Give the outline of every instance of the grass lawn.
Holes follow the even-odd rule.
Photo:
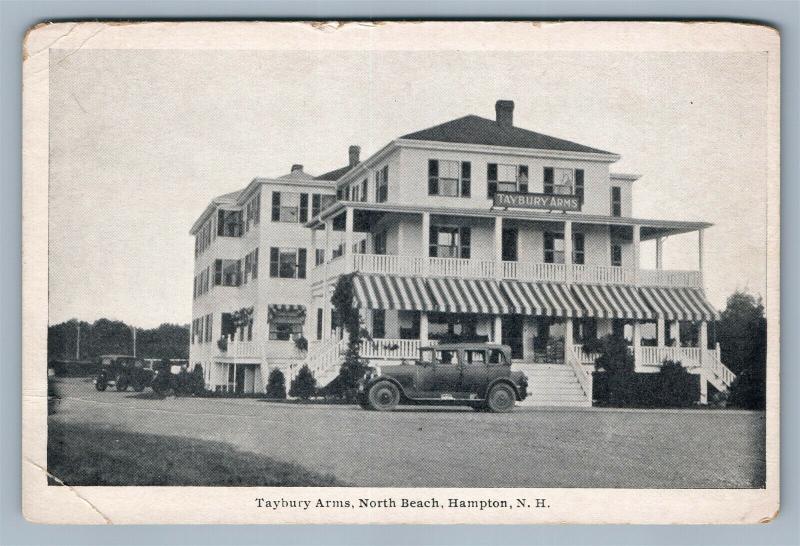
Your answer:
[[[141,485],[178,486],[184,485],[201,486],[332,486],[343,485],[332,476],[320,475],[297,464],[278,461],[268,457],[236,450],[223,443],[150,434],[135,433],[76,424],[67,424],[51,421],[48,445],[48,473],[67,485]],[[59,482],[50,478],[51,486]]]

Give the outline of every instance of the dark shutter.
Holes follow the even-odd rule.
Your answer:
[[[258,276],[259,256],[259,250],[260,249],[256,248],[253,253],[252,264],[252,278],[256,280]]]
[[[368,189],[368,181],[366,178],[362,181],[361,192],[361,200],[362,202],[366,202],[368,201],[367,197]]]
[[[544,194],[553,194],[554,176],[554,169],[551,167],[544,167]]]
[[[553,235],[550,233],[544,233],[544,263],[553,263],[554,243]]]
[[[316,326],[316,339],[321,341],[323,332],[323,309],[318,307],[316,318],[317,321]]]
[[[308,194],[304,193],[300,193],[300,210],[299,215],[301,224],[308,221]]]
[[[224,234],[224,215],[225,211],[223,210],[219,210],[218,212],[217,227],[217,235],[219,236],[223,236]]]
[[[272,221],[280,221],[280,207],[281,203],[280,192],[272,191]]]
[[[582,204],[584,197],[584,169],[575,169],[575,194],[579,199]]]
[[[218,286],[222,284],[222,260],[218,258],[215,262],[215,267],[214,286]]]
[[[519,182],[518,191],[522,193],[528,193],[528,165],[520,165],[518,168],[518,180]]]
[[[497,164],[489,163],[487,166],[487,198],[494,198],[494,196],[497,192]]]
[[[302,279],[306,279],[307,257],[307,250],[304,248],[300,248],[298,251],[297,277],[297,278]]]
[[[312,197],[311,216],[314,217],[318,216],[320,212],[321,198],[321,194],[313,194]]]
[[[428,163],[428,195],[438,195],[439,192],[438,187],[438,160],[430,159]]]
[[[437,257],[437,242],[438,228],[434,226],[430,226],[429,231],[429,257]]]
[[[278,278],[280,273],[279,268],[279,249],[275,247],[270,247],[270,277],[274,278]]]
[[[460,258],[467,259],[471,258],[471,227],[460,227],[460,243],[461,247]]]
[[[471,197],[471,162],[461,162],[461,197]]]
[[[583,265],[585,262],[585,254],[584,233],[573,233],[573,263],[579,265]]]

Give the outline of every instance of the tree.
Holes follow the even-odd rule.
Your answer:
[[[204,371],[202,365],[198,363],[194,367],[190,375],[189,381],[190,389],[192,393],[197,395],[201,394],[205,392],[205,384]]]
[[[316,380],[307,365],[303,365],[299,371],[296,377],[292,380],[289,395],[295,397],[307,400],[316,393]]]
[[[598,340],[584,344],[583,350],[588,353],[598,353],[599,355],[595,363],[596,370],[606,372],[608,393],[608,403],[612,405],[626,406],[632,404],[636,397],[634,380],[635,372],[635,363],[633,354],[629,349],[625,340],[622,336],[608,335]]]
[[[266,389],[266,395],[268,398],[281,399],[286,399],[286,392],[285,377],[283,373],[280,369],[276,368],[270,372]]]
[[[348,341],[344,361],[341,367],[339,376],[341,388],[348,399],[354,398],[356,385],[365,372],[367,366],[360,357],[360,349],[363,339],[360,316],[353,304],[353,279],[355,272],[347,275],[340,276],[331,298],[331,303],[335,310],[337,325],[342,327],[346,333]]]
[[[767,324],[761,299],[742,291],[736,291],[728,299],[717,326],[717,336],[720,346],[722,361],[738,376],[730,388],[728,402],[732,406],[750,409],[764,409],[766,400],[766,348]]]

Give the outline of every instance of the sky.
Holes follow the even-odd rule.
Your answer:
[[[766,294],[766,56],[759,53],[495,52],[81,50],[52,52],[50,73],[49,324],[75,318],[90,321],[106,316],[143,327],[191,321],[193,262],[193,240],[188,230],[212,197],[242,188],[255,177],[284,175],[295,162],[316,175],[346,165],[348,145],[361,145],[363,159],[401,135],[471,113],[493,119],[496,99],[515,101],[514,125],[621,154],[611,171],[642,174],[634,186],[634,217],[714,222],[705,235],[706,296],[719,308],[736,288]],[[669,237],[664,246],[665,269],[697,269],[697,234]],[[645,243],[642,250],[642,267],[654,267],[654,245]]]

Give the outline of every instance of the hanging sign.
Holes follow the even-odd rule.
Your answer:
[[[494,207],[535,209],[544,210],[573,211],[581,211],[581,201],[577,196],[573,195],[542,194],[534,193],[497,192],[494,197]]]

